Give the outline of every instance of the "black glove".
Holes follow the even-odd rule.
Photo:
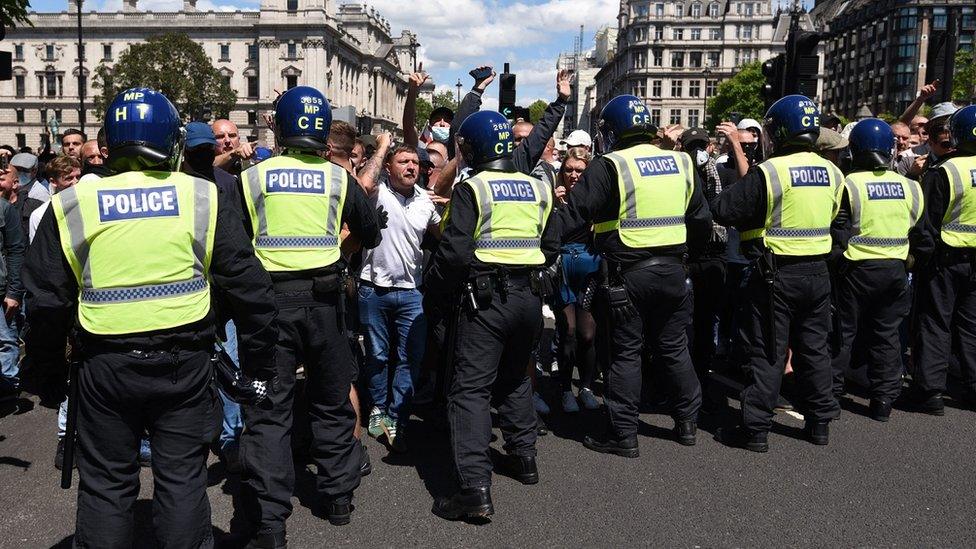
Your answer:
[[[384,207],[381,205],[376,208],[377,225],[380,230],[385,229],[388,225],[388,212],[386,212]]]
[[[266,409],[270,409],[272,404],[268,396],[277,392],[278,384],[277,375],[271,370],[263,370],[256,376],[263,379],[252,378],[236,368],[232,360],[222,347],[212,356],[215,380],[217,384],[231,400],[244,405],[254,405]]]
[[[617,286],[610,286],[608,294],[609,304],[613,322],[620,324],[628,322],[638,316],[638,312],[631,302],[628,292],[624,286],[621,285]]]

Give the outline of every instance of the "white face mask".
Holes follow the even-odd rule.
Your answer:
[[[434,140],[438,142],[446,144],[448,142],[450,133],[450,127],[436,126],[431,128],[431,133]]]
[[[702,166],[706,164],[710,157],[706,151],[702,150],[698,150],[696,154],[696,161],[698,166]]]

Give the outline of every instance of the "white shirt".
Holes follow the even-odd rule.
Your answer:
[[[388,214],[387,227],[383,229],[381,243],[375,248],[364,251],[360,279],[380,287],[414,289],[420,287],[424,253],[421,249],[421,244],[428,226],[439,223],[441,219],[428,195],[415,185],[413,196],[407,197],[392,189],[388,182],[378,183],[377,195],[370,201],[376,206],[382,206]]]
[[[37,208],[30,214],[29,221],[29,243],[33,241],[40,222],[44,214],[50,206],[50,200]]]

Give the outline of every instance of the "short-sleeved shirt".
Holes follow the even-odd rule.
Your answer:
[[[377,247],[364,251],[360,279],[379,287],[413,289],[418,288],[422,282],[421,277],[424,255],[421,245],[428,226],[439,224],[441,217],[426,192],[415,185],[412,196],[406,196],[394,190],[388,182],[379,183],[376,197],[370,200],[378,207],[382,206],[388,214],[387,228],[382,229],[382,240]]]

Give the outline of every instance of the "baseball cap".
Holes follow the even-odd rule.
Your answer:
[[[710,139],[708,134],[703,128],[691,128],[684,131],[680,136],[679,141],[684,148],[687,148],[691,143],[700,142],[709,143]]]
[[[960,108],[951,102],[944,102],[934,105],[932,113],[929,119],[930,122],[935,120],[953,115]]]
[[[762,127],[757,120],[749,118],[742,118],[737,125],[737,129],[742,130],[755,130],[761,134],[762,132]]]
[[[576,146],[592,147],[592,140],[589,134],[583,130],[573,130],[566,139],[560,141],[560,143],[565,145],[568,147],[578,147]]]
[[[268,159],[273,156],[273,151],[266,147],[259,147],[261,146],[255,148],[254,153],[254,157],[256,161],[260,162]]]
[[[450,108],[444,107],[438,107],[433,109],[428,118],[431,122],[439,120],[444,120],[448,122],[453,121],[454,116],[454,112]]]
[[[839,133],[828,128],[821,128],[819,136],[816,143],[817,149],[821,151],[833,151],[845,149],[849,144],[848,139]]]
[[[208,124],[201,122],[191,122],[185,125],[186,134],[185,147],[189,149],[205,144],[209,144],[215,146],[217,145],[212,129]]]
[[[37,165],[37,157],[30,153],[18,153],[11,158],[9,164],[12,165],[20,170],[33,170]]]

